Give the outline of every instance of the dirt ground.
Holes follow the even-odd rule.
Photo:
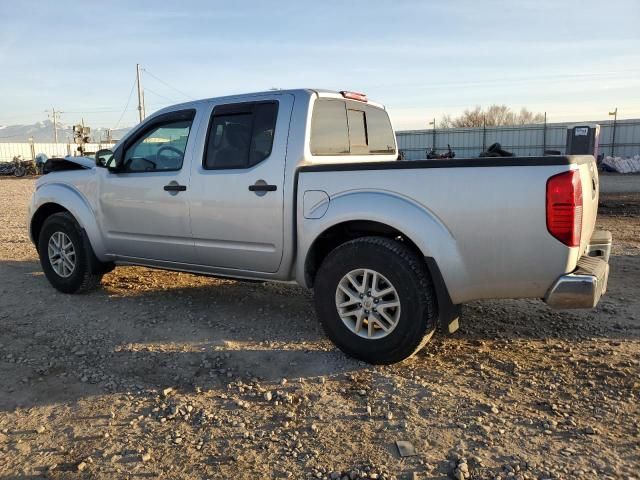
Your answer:
[[[599,226],[613,231],[615,245],[608,293],[595,311],[557,312],[534,300],[475,302],[464,307],[460,330],[451,336],[438,335],[417,357],[396,366],[374,367],[344,357],[324,336],[315,319],[310,293],[290,285],[244,283],[124,266],[105,276],[102,289],[83,296],[60,295],[46,282],[26,232],[26,208],[35,180],[2,178],[0,186],[0,479],[153,478],[179,479],[212,478],[442,479],[447,478],[499,479],[640,478],[640,194],[603,194]],[[411,441],[417,454],[400,458],[395,441]]]

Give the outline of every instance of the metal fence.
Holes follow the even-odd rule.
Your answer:
[[[396,131],[399,148],[408,160],[422,159],[426,157],[426,151],[434,146],[435,138],[435,150],[443,154],[447,149],[448,143],[456,153],[456,157],[475,157],[493,143],[499,142],[503,148],[519,156],[542,155],[545,150],[558,150],[565,154],[567,127],[576,125],[600,123],[599,152],[605,155],[610,155],[613,149],[615,156],[629,157],[640,154],[640,119],[617,120],[615,132],[615,143],[613,143],[613,121],[542,124],[502,127],[435,129],[435,135],[433,130]]]
[[[26,159],[35,159],[35,155],[42,153],[46,154],[49,158],[54,157],[64,157],[70,155],[77,155],[77,145],[73,144],[63,143],[0,143],[0,162],[6,162],[11,161],[14,157],[19,155]],[[85,151],[90,152],[95,152],[102,148],[110,148],[112,144],[93,143],[85,145]]]
[[[542,124],[518,126],[477,128],[459,128],[424,130],[396,131],[399,149],[404,152],[406,159],[411,160],[425,158],[426,150],[435,146],[436,151],[445,152],[449,143],[458,157],[475,157],[493,143],[499,142],[503,148],[519,156],[542,155],[545,150],[558,150],[565,153],[567,127],[573,125],[600,123],[599,152],[609,156],[613,150],[616,156],[630,157],[640,153],[640,119],[618,120],[615,131],[615,143],[613,143],[613,122],[609,121],[562,124]],[[64,143],[0,143],[0,162],[11,161],[15,155],[20,155],[25,159],[31,159],[42,152],[49,157],[72,155],[76,154],[76,145]],[[86,144],[86,151],[94,152],[102,148],[110,148],[112,144]]]

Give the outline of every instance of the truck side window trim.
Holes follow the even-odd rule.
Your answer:
[[[215,106],[211,114],[206,134],[202,162],[202,169],[207,170],[220,170],[243,169],[251,168],[268,159],[272,153],[279,108],[279,102],[275,100],[261,101],[219,105]]]
[[[347,108],[347,118],[349,134],[350,154],[360,154],[369,155],[369,143],[368,138],[366,112],[362,110],[351,108]]]
[[[183,153],[183,158],[178,168],[168,169],[140,170],[129,170],[125,169],[117,173],[131,173],[168,172],[181,170],[184,163],[184,156],[193,125],[193,120],[195,119],[196,109],[186,109],[162,114],[152,119],[147,123],[143,124],[140,129],[133,134],[122,146],[120,150],[123,158],[124,159],[128,150],[132,147],[142,138],[150,132],[157,129],[161,126],[182,121],[187,121],[191,123],[187,137],[185,141],[185,150]]]

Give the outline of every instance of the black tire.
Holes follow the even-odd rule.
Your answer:
[[[434,333],[437,323],[437,312],[434,289],[424,259],[401,242],[383,237],[363,237],[345,243],[330,252],[319,268],[314,285],[316,311],[323,328],[331,340],[346,354],[372,364],[389,364],[399,362],[412,356],[426,344]],[[360,268],[373,269],[388,279],[397,291],[401,306],[398,324],[387,336],[377,339],[363,338],[350,330],[340,318],[336,304],[336,292],[339,282],[347,273]]]
[[[38,242],[38,248],[41,266],[47,278],[53,287],[61,292],[70,294],[86,292],[96,288],[100,284],[103,274],[102,265],[95,256],[87,238],[74,218],[69,212],[55,213],[46,219],[41,230]],[[49,240],[55,232],[62,232],[71,240],[75,253],[75,267],[69,276],[65,278],[57,273],[52,266],[48,251]]]
[[[14,176],[17,177],[21,177],[25,176],[26,172],[26,171],[25,167],[21,166],[17,166],[14,171]]]

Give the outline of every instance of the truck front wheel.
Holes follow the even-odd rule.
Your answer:
[[[425,262],[419,255],[399,241],[381,237],[363,237],[344,243],[335,249],[326,257],[318,271],[314,286],[316,310],[320,321],[331,340],[343,351],[349,355],[373,364],[389,364],[401,361],[413,355],[424,346],[434,333],[437,322],[435,294]]]
[[[78,293],[91,290],[98,286],[104,273],[102,266],[97,260],[89,243],[75,219],[70,213],[62,212],[51,215],[45,220],[38,241],[38,249],[41,265],[46,276],[53,287],[64,293]]]

